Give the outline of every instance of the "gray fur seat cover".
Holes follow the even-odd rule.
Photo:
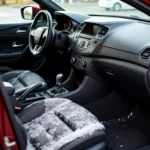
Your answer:
[[[28,139],[28,143],[27,150],[33,150],[37,149],[48,150],[57,150],[61,148],[63,146],[77,139],[82,138],[86,136],[92,135],[93,133],[98,132],[98,131],[103,132],[104,128],[104,126],[99,122],[95,116],[94,116],[88,111],[82,107],[74,103],[67,99],[57,98],[52,98],[54,99],[49,99],[45,100],[45,113],[31,121],[25,124],[24,125],[25,128],[27,132]]]
[[[44,87],[42,88],[47,88],[47,85],[43,78],[42,78],[37,74],[33,72],[22,70],[19,70],[15,71],[10,71],[6,73],[5,72],[2,76],[2,79],[6,82],[8,82],[12,84],[15,89],[16,92],[24,89],[33,85],[37,84],[42,83]]]

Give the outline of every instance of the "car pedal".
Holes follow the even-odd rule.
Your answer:
[[[107,121],[100,122],[106,127],[106,128],[114,124],[116,124],[126,122],[129,120],[131,120],[137,117],[140,113],[140,108],[136,106],[131,113],[127,116],[120,118]]]

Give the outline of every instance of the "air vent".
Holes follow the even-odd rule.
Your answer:
[[[148,60],[148,59],[150,56],[150,48],[148,48],[142,52],[141,55],[141,59],[144,60]]]
[[[106,35],[109,29],[107,27],[103,27],[98,34],[98,36],[102,36]]]
[[[79,26],[78,31],[81,31],[83,28],[85,24],[86,23],[83,23]]]

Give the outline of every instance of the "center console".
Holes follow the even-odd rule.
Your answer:
[[[73,51],[72,55],[71,60],[72,65],[79,69],[85,70],[91,60],[88,56],[92,55],[92,54],[99,44],[100,44],[104,37],[107,33],[109,29],[108,27],[98,24],[86,22],[82,24],[81,24],[75,33],[72,44],[72,46],[71,46]]]
[[[80,95],[84,95],[83,91],[87,91],[94,87],[95,86],[99,85],[100,88],[102,86],[98,84],[97,80],[90,79],[89,77],[86,77],[86,69],[92,60],[92,55],[94,51],[98,46],[101,42],[108,31],[108,27],[98,24],[94,23],[84,22],[84,23],[80,25],[78,29],[76,31],[73,38],[71,48],[72,50],[71,63],[73,70],[70,75],[70,76],[67,81],[63,82],[62,81],[62,76],[61,74],[57,75],[56,80],[56,86],[52,88],[47,90],[47,92],[50,96],[51,97],[62,97],[71,99],[75,101],[76,101],[77,97],[83,97]],[[88,88],[86,86],[93,81],[93,87],[92,86]]]
[[[63,75],[59,73],[56,77],[56,84],[53,88],[47,89],[48,90],[32,93],[30,93],[24,102],[24,105],[28,105],[33,102],[43,99],[58,97],[71,99],[73,101],[81,105],[83,105],[90,102],[94,99],[98,99],[98,98],[103,96],[107,90],[106,84],[104,84],[102,80],[100,81],[96,78],[94,78],[88,75],[87,67],[88,67],[93,58],[93,54],[96,49],[100,44],[107,33],[109,29],[108,27],[98,24],[86,22],[82,23],[84,24],[81,24],[74,34],[71,47],[72,51],[71,60],[72,70],[69,77],[68,78],[64,83],[63,80]],[[89,70],[93,73],[94,71]]]

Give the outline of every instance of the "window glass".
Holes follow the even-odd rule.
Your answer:
[[[65,10],[79,12],[85,14],[103,15],[121,16],[129,17],[133,17],[145,19],[150,19],[150,17],[140,11],[129,5],[119,0],[54,0],[52,1],[56,3],[61,7],[65,9]]]
[[[26,20],[22,19],[20,11],[20,7],[21,8],[27,5],[38,5],[31,0],[0,0],[0,24],[16,23],[27,22],[29,22],[29,20]]]

